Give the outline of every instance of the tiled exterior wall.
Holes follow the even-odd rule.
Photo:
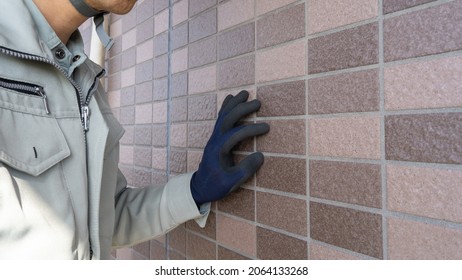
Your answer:
[[[196,170],[224,95],[246,89],[263,102],[262,109],[248,121],[265,121],[271,125],[271,133],[238,147],[238,158],[257,150],[265,152],[265,165],[240,191],[214,204],[206,228],[201,230],[193,221],[182,225],[168,234],[146,243],[113,252],[120,259],[448,259],[462,259],[462,1],[396,0],[298,0],[140,0],[134,10],[126,16],[111,16],[110,32],[117,42],[107,58],[108,77],[106,81],[110,102],[126,133],[122,140],[120,166],[131,186],[140,187],[153,183],[165,183],[171,175]]]

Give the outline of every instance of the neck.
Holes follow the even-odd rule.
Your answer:
[[[32,0],[36,5],[57,35],[64,44],[66,44],[73,33],[77,30],[79,26],[87,20],[87,18],[79,13],[68,0]]]

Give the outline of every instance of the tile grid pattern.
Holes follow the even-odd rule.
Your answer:
[[[462,1],[360,0],[348,7],[337,7],[335,0],[281,0],[268,2],[264,0],[179,0],[145,0],[138,3],[133,22],[119,17],[112,18],[111,33],[116,33],[116,52],[111,51],[108,63],[110,75],[107,82],[111,104],[127,130],[121,148],[121,166],[131,185],[140,186],[134,173],[143,162],[142,152],[149,144],[138,145],[134,134],[141,134],[139,127],[164,128],[165,140],[152,151],[152,183],[159,179],[160,174],[171,175],[195,170],[224,96],[244,88],[264,102],[260,112],[247,121],[268,121],[272,128],[270,134],[238,147],[237,160],[257,149],[266,153],[265,165],[243,189],[224,200],[214,204],[207,228],[201,229],[191,221],[157,240],[115,252],[118,258],[223,259],[242,258],[259,259],[386,258],[459,258],[462,245],[461,205],[451,197],[460,197],[462,143],[460,142],[462,103],[459,78],[462,43],[456,35],[462,30],[460,17],[454,16],[462,7]],[[134,103],[131,96],[146,91],[149,76],[144,72],[153,65],[154,96],[161,80],[167,84],[163,97]],[[130,42],[134,35],[145,38],[149,28],[154,30],[151,43],[137,40],[137,47]],[[163,154],[166,150],[162,163],[155,163],[153,158]],[[163,109],[166,115],[157,120],[155,112]],[[149,44],[153,45],[154,53],[150,62]],[[159,47],[166,36],[169,47]],[[130,64],[130,57],[138,58],[136,65]],[[150,107],[153,125],[148,123],[149,112]],[[134,92],[129,90],[134,80],[136,84]],[[147,6],[154,10],[151,16],[146,10]],[[152,146],[158,134],[152,133]],[[167,69],[159,72],[159,64]]]

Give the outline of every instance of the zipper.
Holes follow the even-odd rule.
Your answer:
[[[42,86],[40,86],[28,83],[9,80],[8,79],[0,78],[0,87],[19,92],[28,95],[36,97],[41,97],[43,100],[44,105],[46,113],[46,114],[50,114],[50,113],[48,105],[47,96]]]

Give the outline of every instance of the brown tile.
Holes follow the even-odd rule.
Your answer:
[[[235,252],[220,246],[218,246],[218,259],[221,260],[247,260],[250,258],[241,255]]]
[[[454,229],[416,222],[403,220],[395,218],[389,218],[388,223],[388,249],[390,259],[402,259],[421,260],[425,259],[434,260],[440,259],[441,260],[458,260],[462,259],[462,231],[459,229]]]
[[[357,252],[374,257],[379,259],[383,257],[382,244],[382,217],[377,214],[373,214],[355,210],[311,202],[310,205],[310,224],[311,238],[330,244]]]
[[[152,145],[158,147],[165,147],[167,144],[167,130],[165,125],[156,125],[152,126]]]
[[[257,113],[258,117],[279,116],[301,115],[305,115],[306,111],[305,99],[306,91],[305,81],[305,80],[278,84],[260,87],[257,88],[257,98],[261,101],[262,105],[260,109]]]
[[[193,220],[188,221],[186,224],[187,229],[203,235],[211,239],[216,239],[217,233],[217,223],[216,216],[215,212],[210,212],[206,225],[204,228],[199,227],[197,223]]]
[[[219,211],[223,212],[243,218],[251,221],[255,221],[255,191],[242,188],[240,188],[233,192],[217,203],[218,209]]]
[[[255,22],[250,23],[225,32],[221,33],[218,38],[218,56],[220,60],[229,58],[250,52],[255,51]]]
[[[172,147],[187,147],[187,124],[173,124],[170,126],[171,130],[170,143]]]
[[[187,152],[183,150],[172,150],[170,154],[170,161],[169,159],[170,168],[171,172],[180,173],[186,173],[187,169]]]
[[[255,83],[255,55],[248,55],[250,56],[243,57],[220,63],[218,67],[218,88],[223,89],[241,86]]]
[[[431,60],[427,61],[394,66],[385,68],[384,76],[385,106],[386,110],[418,109],[453,107],[462,107],[462,88],[460,82],[460,78],[462,75],[462,56],[458,56]]]
[[[184,225],[180,225],[168,233],[169,247],[180,253],[185,254],[186,254],[186,229]]]
[[[251,19],[254,17],[254,0],[230,0],[218,6],[218,30],[221,31],[228,28]]]
[[[304,195],[306,194],[306,159],[284,158],[266,156],[264,163],[260,170],[257,173],[257,186],[263,188],[275,189],[275,190],[294,193]]]
[[[190,121],[207,120],[211,120],[216,118],[216,96],[214,93],[213,95],[197,96],[193,96],[189,97],[188,104],[188,118]]]
[[[189,68],[193,68],[205,65],[211,63],[215,62],[217,59],[217,46],[216,37],[211,37],[206,39],[205,39],[189,45]]]
[[[256,226],[253,224],[221,215],[217,215],[217,241],[221,244],[236,251],[244,254],[250,256],[256,256]]]
[[[171,76],[171,96],[174,97],[184,96],[188,94],[188,73],[186,72],[185,72],[177,74]]]
[[[361,66],[378,63],[378,23],[373,23],[361,26],[320,37],[308,40],[308,50],[310,54],[308,58],[308,68],[309,74],[312,74]]]
[[[186,255],[188,259],[197,260],[215,260],[217,256],[216,255],[216,244],[203,238],[191,233],[187,233],[187,248]]]
[[[394,12],[409,8],[419,5],[431,2],[433,2],[436,0],[383,0],[383,13],[386,14],[393,12]]]
[[[291,232],[299,235],[306,236],[307,234],[307,208],[305,200],[298,199],[281,196],[267,193],[257,192],[257,222]]]
[[[212,133],[214,126],[215,122],[201,122],[199,123],[192,123],[188,125],[188,147],[193,148],[204,148]]]
[[[378,111],[380,108],[379,81],[378,70],[369,70],[343,74],[326,77],[311,79],[308,80],[308,110],[309,114],[325,114],[351,112],[359,112]]]
[[[305,139],[306,141],[305,133],[305,120],[273,120],[267,122],[270,127],[270,132],[257,138],[257,150],[264,152],[305,155]]]
[[[459,33],[462,28],[462,22],[459,17],[462,12],[462,2],[458,1],[454,1],[449,3],[391,18],[384,21],[384,57],[385,61],[391,61],[408,58],[424,56],[458,50],[462,49],[462,38]]]
[[[358,117],[342,117],[334,118],[312,119],[309,122],[309,140],[310,154],[318,156],[340,157],[353,158],[379,159],[381,155],[380,144],[380,117],[370,116],[360,116]]]
[[[257,47],[259,49],[279,44],[300,38],[305,36],[305,4],[298,4],[300,5],[293,6],[287,9],[274,14],[269,15],[257,21],[256,27]]]
[[[134,246],[133,245],[133,249],[147,259],[151,258],[150,257],[150,241],[145,241],[147,242],[140,243]]]
[[[169,260],[186,260],[186,256],[183,254],[176,252],[178,251],[170,250],[169,253]]]
[[[181,47],[185,46],[188,42],[188,22],[185,23],[174,27],[170,33],[171,39],[172,49],[174,50]]]
[[[304,41],[299,41],[293,43],[275,48],[271,48],[257,53],[256,58],[256,81],[259,83],[278,80],[293,77],[302,76],[306,74],[306,45]]]
[[[312,243],[310,245],[310,260],[357,260],[358,258],[354,256],[347,253],[341,252],[337,250],[320,245]]]
[[[192,17],[201,12],[216,5],[217,1],[218,0],[189,0],[189,13],[190,17]]]
[[[179,122],[186,121],[188,116],[188,98],[176,98],[171,100],[171,121],[174,122]]]
[[[165,248],[162,244],[152,241],[150,247],[151,245],[150,252],[150,260],[164,260],[166,259]]]
[[[323,161],[310,161],[310,195],[314,197],[361,205],[378,208],[381,208],[382,203],[381,186],[381,165],[370,164]]]
[[[148,147],[135,146],[134,151],[134,164],[137,166],[147,167],[151,167],[152,162],[151,161],[151,155],[152,157],[151,149],[152,148]]]
[[[392,165],[387,165],[387,187],[388,209],[432,218],[462,223],[462,203],[459,202],[462,195],[461,181],[462,183],[462,170],[441,169],[417,167]]]
[[[188,74],[188,90],[189,94],[193,94],[212,91],[216,90],[217,84],[217,69],[216,65],[211,65],[206,67],[192,70]]]
[[[309,33],[311,34],[331,29],[376,17],[378,16],[378,6],[377,1],[365,0],[358,0],[351,2],[332,0],[315,0],[308,3],[308,23]]]
[[[278,233],[259,227],[257,227],[257,258],[264,260],[307,260],[307,242],[302,240],[297,239],[289,236]]]
[[[297,0],[273,0],[269,1],[265,0],[255,0],[256,4],[256,15],[259,16],[266,13],[277,9],[287,5],[296,1]]]
[[[216,9],[212,9],[212,10],[205,12],[194,18],[189,21],[189,41],[194,42],[198,40],[206,37],[216,33],[217,31],[217,13]]]
[[[462,129],[462,113],[449,113],[445,114],[431,114],[413,115],[387,116],[385,119],[385,129],[386,159],[393,160],[458,164],[462,163],[462,139],[460,136]]]

